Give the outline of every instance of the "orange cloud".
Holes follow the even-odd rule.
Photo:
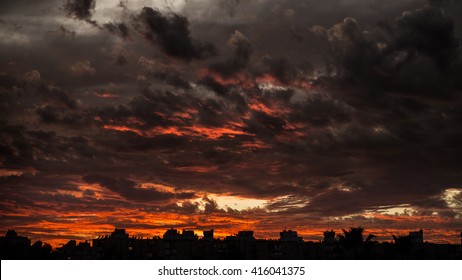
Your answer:
[[[119,131],[124,132],[132,132],[144,137],[152,137],[158,135],[167,134],[179,136],[188,136],[204,138],[213,139],[217,139],[223,137],[229,137],[233,138],[237,135],[244,135],[253,136],[253,134],[248,133],[232,126],[228,127],[215,127],[195,126],[173,127],[175,126],[163,127],[160,126],[149,129],[144,130],[124,125],[103,125],[104,129]]]
[[[241,146],[246,149],[252,150],[259,149],[268,149],[272,147],[272,146],[261,141],[257,139],[252,142],[243,142]]]
[[[268,73],[253,77],[249,73],[239,72],[231,76],[227,77],[222,76],[221,74],[214,71],[206,68],[202,68],[197,71],[197,75],[199,79],[210,77],[214,79],[218,83],[223,86],[240,86],[243,88],[247,89],[259,86],[267,87],[272,88],[278,88],[289,87],[307,90],[308,89],[312,89],[313,85],[307,80],[299,78],[286,82],[282,81],[276,77]]]
[[[142,207],[130,208],[122,207],[109,211],[93,211],[89,210],[75,211],[66,211],[65,206],[50,202],[47,207],[40,210],[41,219],[20,224],[14,229],[21,235],[29,236],[33,242],[39,239],[50,244],[55,248],[64,244],[71,239],[79,241],[90,240],[99,236],[109,234],[113,231],[114,227],[126,228],[129,235],[149,238],[156,236],[160,236],[170,227],[191,229],[200,235],[203,229],[215,229],[216,237],[223,237],[234,234],[241,230],[254,230],[256,238],[278,238],[279,232],[285,228],[295,230],[307,241],[317,241],[322,239],[322,234],[327,228],[320,223],[303,225],[300,221],[304,217],[296,214],[282,218],[280,213],[269,213],[262,209],[255,212],[243,212],[233,213],[224,211],[213,213],[189,213],[185,214],[173,213]],[[407,216],[397,217],[390,215],[378,215],[374,217],[375,224],[365,224],[365,235],[374,234],[382,241],[392,241],[392,235],[407,235],[409,231],[419,230],[414,226],[425,220],[424,234],[425,238],[428,242],[448,243],[456,243],[460,241],[456,233],[436,228],[442,220],[436,219],[432,223],[427,223],[428,216],[412,217]],[[14,213],[17,218],[21,217],[25,218],[36,215],[37,211],[33,206],[26,209],[19,209]],[[387,221],[384,219],[395,220],[392,226],[384,227],[379,225],[380,221]],[[342,234],[341,228],[349,229],[345,221],[345,225],[333,227],[337,234]],[[0,212],[1,215],[13,216],[13,214]],[[5,233],[7,228],[1,228]]]
[[[103,98],[117,98],[120,96],[117,94],[108,92],[104,92],[98,93],[96,91],[95,95],[98,97]]]
[[[212,172],[217,170],[217,167],[215,166],[187,166],[185,167],[179,167],[175,168],[176,170],[184,172],[190,172],[205,173]]]

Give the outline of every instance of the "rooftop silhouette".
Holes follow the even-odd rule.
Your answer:
[[[166,230],[162,237],[156,236],[149,238],[131,237],[124,229],[116,228],[111,234],[97,237],[90,242],[78,242],[72,239],[64,245],[54,249],[49,244],[38,241],[31,245],[31,241],[28,237],[20,236],[13,230],[8,230],[4,237],[0,237],[1,259],[133,259],[279,259],[429,259],[462,259],[462,245],[448,244],[437,244],[424,242],[423,230],[411,232],[406,236],[393,236],[393,242],[385,242],[379,243],[374,235],[370,234],[364,239],[364,227],[352,227],[347,230],[343,229],[343,234],[337,234],[332,230],[324,232],[324,239],[320,242],[305,241],[293,230],[281,230],[279,239],[256,239],[252,230],[239,231],[236,235],[227,236],[223,239],[215,238],[213,229],[203,231],[203,237],[199,238],[193,230],[179,230],[172,228]]]

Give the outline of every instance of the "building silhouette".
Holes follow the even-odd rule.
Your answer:
[[[97,256],[106,259],[126,259],[129,257],[129,253],[133,248],[130,243],[129,235],[125,231],[125,229],[121,229],[115,228],[114,232],[107,236],[103,236],[93,240],[93,248],[95,249]]]
[[[419,231],[409,232],[409,234],[410,242],[415,244],[419,244],[424,242],[423,235],[423,231],[421,228]]]
[[[0,249],[1,259],[25,259],[30,258],[31,241],[28,237],[18,236],[15,230],[8,230],[4,237],[0,237]]]
[[[323,240],[319,242],[304,241],[295,230],[281,230],[278,239],[258,239],[254,237],[254,231],[250,230],[240,231],[236,234],[221,238],[215,238],[213,229],[203,231],[203,237],[199,238],[193,230],[184,229],[180,231],[173,228],[167,229],[161,237],[144,238],[129,236],[125,229],[115,228],[113,232],[108,235],[100,236],[90,241],[78,242],[72,239],[64,245],[54,250],[48,244],[38,241],[31,245],[31,239],[19,235],[14,230],[10,230],[0,239],[1,259],[10,259],[132,259],[136,260],[147,259],[181,259],[185,260],[200,259],[266,259],[270,260],[291,259],[317,259],[321,260],[340,259],[462,259],[462,244],[436,244],[425,242],[423,230],[411,232],[406,236],[393,236],[393,242],[378,243],[372,234],[364,238],[363,233],[364,229],[360,227],[343,230],[343,234],[336,234],[333,230],[325,231]]]
[[[329,245],[338,243],[338,240],[334,237],[336,236],[335,231],[331,230],[332,231],[326,231],[323,233],[324,239],[323,238],[323,243],[327,245],[328,243]]]
[[[280,233],[280,237],[276,244],[280,252],[280,258],[289,259],[302,259],[306,258],[306,247],[302,237],[299,237],[297,232],[290,230],[284,230]]]

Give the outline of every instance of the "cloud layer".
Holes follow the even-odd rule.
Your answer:
[[[19,1],[4,1],[0,14],[0,163],[1,229],[16,228],[19,232],[58,243],[65,238],[83,239],[111,230],[112,226],[127,227],[137,234],[149,236],[171,226],[199,229],[213,228],[225,235],[250,226],[263,237],[275,237],[281,228],[295,228],[308,239],[318,239],[327,225],[336,229],[360,223],[385,240],[391,239],[391,235],[423,227],[432,241],[456,242],[461,229],[462,111],[461,5],[454,1],[406,1],[402,3],[339,1],[335,7],[322,1],[165,1],[149,8],[139,1],[115,4],[109,1],[55,1],[37,1],[34,7]]]

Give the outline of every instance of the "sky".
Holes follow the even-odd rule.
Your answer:
[[[309,0],[166,0],[162,1],[132,0],[115,1],[105,0],[1,0],[0,10],[0,233],[14,228],[19,234],[58,246],[70,239],[87,240],[112,232],[115,227],[126,228],[130,235],[145,237],[162,234],[170,227],[195,230],[198,235],[211,228],[221,237],[246,229],[254,229],[256,238],[277,238],[282,229],[294,229],[306,240],[322,240],[322,231],[361,226],[382,241],[391,241],[393,234],[402,235],[423,228],[426,241],[442,243],[459,243],[462,226],[462,7],[461,1]]]

